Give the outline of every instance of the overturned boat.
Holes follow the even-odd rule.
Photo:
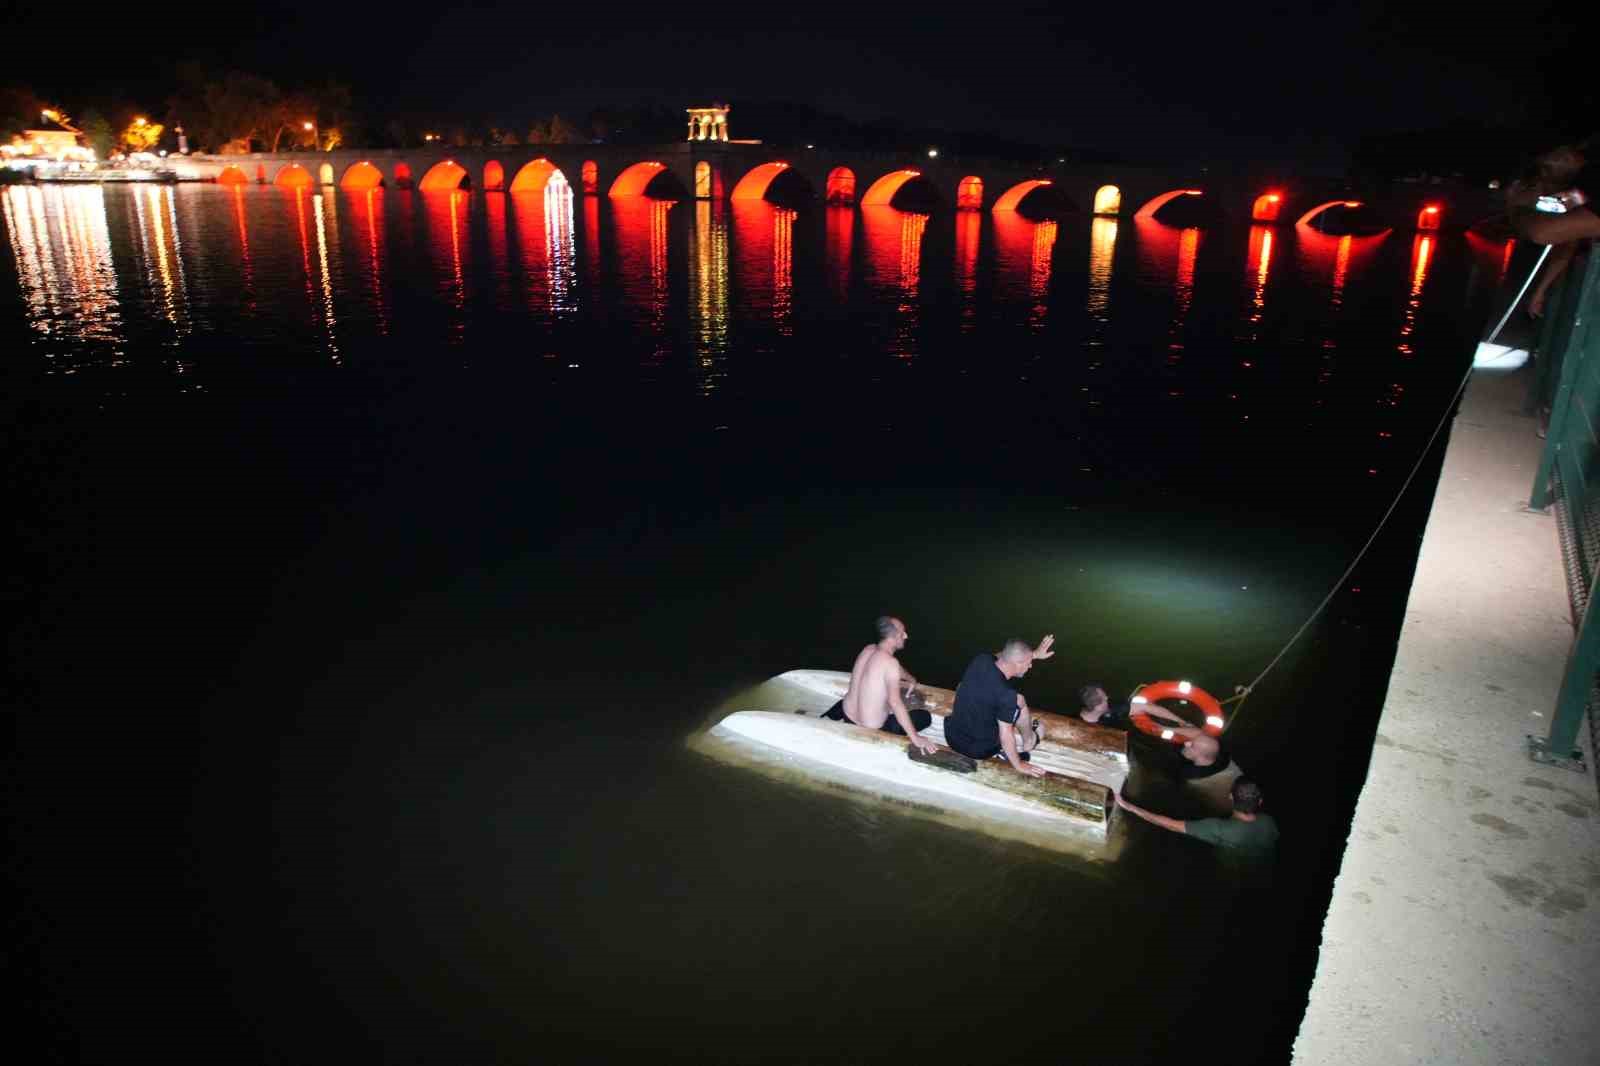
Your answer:
[[[1043,740],[1030,754],[1032,763],[1049,771],[1043,778],[1019,773],[1000,760],[974,760],[949,749],[944,740],[944,719],[953,710],[954,692],[924,684],[914,687],[906,705],[932,712],[932,725],[921,733],[941,746],[935,754],[923,755],[902,736],[822,718],[822,714],[846,693],[850,675],[833,671],[797,670],[776,676],[764,688],[782,702],[776,709],[735,711],[718,721],[710,735],[806,771],[832,772],[853,786],[893,799],[952,813],[1023,824],[1035,832],[1104,837],[1115,807],[1114,798],[1128,774],[1127,737],[1122,731],[1035,709],[1033,713],[1043,727]]]

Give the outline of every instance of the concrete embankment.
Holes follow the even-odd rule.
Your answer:
[[[1546,733],[1573,635],[1555,518],[1524,510],[1543,443],[1521,408],[1527,385],[1521,375],[1473,378],[1455,421],[1421,550],[1374,751],[1325,923],[1320,959],[1294,1052],[1295,1063],[1346,1066],[1410,1063],[1591,1065],[1600,1059],[1600,809],[1586,730],[1579,730],[1589,769],[1583,775],[1530,761],[1525,735]]]

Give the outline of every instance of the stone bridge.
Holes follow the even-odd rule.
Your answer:
[[[1192,174],[1120,164],[1032,167],[999,160],[916,153],[846,151],[817,146],[783,151],[752,142],[698,140],[651,146],[569,144],[376,150],[296,151],[229,156],[192,155],[173,161],[183,179],[302,187],[337,186],[348,189],[383,186],[427,192],[468,188],[497,192],[543,192],[552,182],[589,195],[683,199],[762,199],[778,191],[835,203],[886,204],[920,190],[921,202],[956,208],[1011,210],[1028,200],[1051,211],[1078,209],[1104,215],[1149,217],[1183,197],[1199,197],[1227,219],[1300,223],[1329,208],[1359,203],[1373,210],[1389,226],[1406,229],[1464,228],[1497,212],[1495,193],[1455,185],[1395,184],[1360,191],[1330,178],[1305,180],[1246,169],[1219,174],[1197,168]]]

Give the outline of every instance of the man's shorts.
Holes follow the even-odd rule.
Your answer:
[[[932,714],[928,710],[907,708],[914,727],[920,732],[929,728],[932,721]],[[828,720],[849,722],[841,699],[821,717]],[[891,713],[879,731],[896,735],[905,735],[895,715]]]

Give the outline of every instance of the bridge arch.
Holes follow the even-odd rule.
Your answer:
[[[775,161],[756,166],[744,175],[735,185],[731,193],[731,200],[748,200],[764,198],[770,185],[780,175],[790,168],[790,163],[783,161]]]
[[[237,184],[247,184],[249,180],[243,169],[236,165],[230,164],[223,168],[215,180],[220,184],[232,185]]]
[[[1442,208],[1436,204],[1427,204],[1419,212],[1416,223],[1416,230],[1426,232],[1439,231],[1442,221]]]
[[[1259,222],[1274,222],[1278,220],[1283,201],[1282,195],[1277,192],[1267,192],[1256,198],[1252,206],[1252,220]]]
[[[551,181],[557,181],[561,184],[569,184],[563,172],[546,158],[540,157],[522,166],[515,174],[508,189],[513,193],[532,192],[543,192]]]
[[[961,179],[957,187],[956,205],[958,209],[978,210],[982,208],[984,184],[980,176],[970,175]]]
[[[598,165],[594,160],[586,160],[581,167],[581,178],[583,193],[593,195],[598,193],[599,180]]]
[[[1121,191],[1119,187],[1113,184],[1106,184],[1097,189],[1093,201],[1093,215],[1119,215],[1121,208]]]
[[[1041,187],[1049,186],[1053,183],[1048,179],[1030,179],[1018,183],[1010,188],[996,200],[993,210],[998,211],[1008,210],[1013,212],[1028,194]]]
[[[611,198],[642,196],[650,183],[657,175],[666,169],[665,165],[656,161],[647,161],[634,164],[622,171],[612,183],[608,193]]]
[[[490,160],[485,164],[483,178],[483,188],[487,191],[499,191],[505,189],[505,176],[503,164],[496,160]]]
[[[334,174],[334,170],[331,163],[324,162],[319,166],[318,181],[321,186],[331,186],[335,184]]]
[[[292,188],[310,188],[313,184],[312,176],[303,166],[298,163],[291,162],[280,168],[276,173],[272,183],[277,186]]]
[[[826,177],[825,200],[827,204],[854,204],[856,197],[856,175],[850,168],[841,166],[832,169]]]
[[[902,169],[886,174],[875,181],[862,196],[860,202],[862,206],[890,205],[896,193],[905,185],[914,179],[922,177],[922,173],[914,169]]]
[[[447,159],[432,166],[421,178],[418,187],[422,192],[439,191],[449,191],[471,186],[467,170],[453,160]]]
[[[658,161],[651,160],[634,164],[623,170],[612,183],[608,193],[611,198],[651,197],[657,199],[679,200],[687,196],[689,192],[664,164]]]
[[[1136,219],[1154,220],[1155,213],[1170,202],[1182,196],[1204,196],[1203,190],[1190,188],[1185,188],[1170,191],[1157,196],[1146,203],[1135,215]]]
[[[1327,201],[1314,206],[1299,217],[1296,222],[1296,226],[1308,225],[1315,219],[1331,208],[1341,207],[1348,208],[1355,208],[1361,206],[1360,201],[1340,199]]]
[[[408,189],[413,185],[412,169],[406,162],[398,162],[394,170],[394,177],[397,188]]]
[[[368,161],[360,161],[347,168],[339,183],[341,188],[350,189],[367,189],[382,186],[383,176],[380,170]]]

